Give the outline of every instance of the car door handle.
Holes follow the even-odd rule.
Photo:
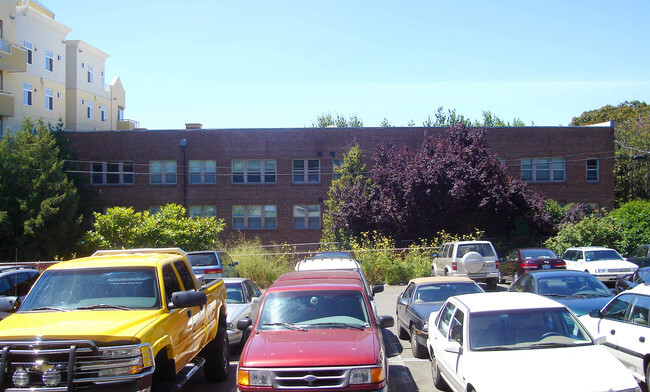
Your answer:
[[[611,335],[615,335],[616,333],[616,331],[612,329],[610,332]]]
[[[644,343],[645,341],[645,337],[641,336],[640,338],[639,336],[639,342]]]

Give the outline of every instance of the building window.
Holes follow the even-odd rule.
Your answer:
[[[124,119],[124,109],[122,108],[118,108],[117,113],[117,121],[123,121]]]
[[[93,119],[93,101],[88,100],[86,101],[87,111],[87,118],[89,119]]]
[[[23,83],[23,104],[27,106],[31,106],[32,104],[32,94],[33,94],[32,90],[32,86],[30,83],[24,82]]]
[[[106,122],[107,120],[107,109],[105,105],[101,105],[100,107],[101,115],[101,120],[102,122]]]
[[[232,174],[232,184],[272,184],[276,183],[276,160],[234,160],[231,162]]]
[[[33,64],[33,46],[31,42],[25,41],[23,46],[24,46],[26,50],[26,60],[27,64]]]
[[[165,160],[161,161],[150,161],[150,184],[176,184],[177,180],[176,167],[176,161],[170,160]]]
[[[45,109],[48,110],[53,110],[53,105],[54,95],[53,90],[45,88]]]
[[[343,161],[343,159],[339,158],[336,158],[332,159],[332,179],[334,180],[339,179],[341,178],[341,174],[336,172],[336,169],[340,167],[342,165]]]
[[[189,210],[190,217],[201,217],[203,218],[216,217],[216,206],[191,206],[190,205]]]
[[[586,181],[589,182],[599,182],[599,159],[587,159],[586,164]]]
[[[154,215],[162,211],[162,206],[151,206],[149,209],[149,215]]]
[[[87,69],[87,82],[91,84],[93,83],[94,75],[94,69],[92,66],[88,66]]]
[[[92,162],[91,167],[91,184],[96,185],[134,185],[134,165],[133,161],[121,161],[119,162]]]
[[[565,182],[565,162],[564,158],[537,158],[535,159],[527,158],[521,160],[521,180],[529,182]]]
[[[304,160],[293,160],[293,166],[292,171],[293,179],[293,183],[320,183],[320,161],[317,159],[306,159]]]
[[[232,206],[233,230],[250,229],[277,229],[277,211],[275,205],[251,205],[247,206],[239,205]]]
[[[293,205],[293,225],[294,229],[320,229],[321,225],[320,210],[320,205]]]
[[[189,160],[189,184],[216,184],[216,160]]]
[[[53,66],[54,56],[52,51],[46,50],[45,51],[45,69],[48,71],[53,72]]]

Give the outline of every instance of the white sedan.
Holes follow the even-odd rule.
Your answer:
[[[431,318],[427,343],[431,358],[432,377],[435,387],[443,390],[447,385],[455,392],[522,391],[641,391],[635,379],[613,355],[595,343],[575,316],[563,305],[550,299],[529,293],[497,292],[495,293],[469,294],[449,298],[435,318]]]
[[[590,312],[589,315],[581,316],[580,320],[586,327],[593,337],[619,359],[632,373],[639,381],[643,381],[647,384],[650,379],[650,364],[647,359],[650,355],[650,287],[642,284],[627,291],[622,292],[608,303],[603,309]]]

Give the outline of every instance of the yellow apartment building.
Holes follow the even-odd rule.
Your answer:
[[[55,14],[44,5],[34,0],[0,1],[0,134],[18,130],[24,118],[41,119],[46,123],[55,124],[61,119],[68,130],[129,130],[137,127],[137,123],[124,119],[125,91],[118,76],[114,77],[108,85],[105,79],[105,63],[109,55],[83,41],[65,39],[72,29],[55,20]]]

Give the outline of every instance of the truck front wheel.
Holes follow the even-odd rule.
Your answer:
[[[229,373],[229,353],[228,338],[226,329],[220,326],[217,331],[217,335],[213,341],[209,342],[203,350],[202,355],[205,360],[204,369],[204,375],[207,381],[214,382],[221,381],[227,378]]]

